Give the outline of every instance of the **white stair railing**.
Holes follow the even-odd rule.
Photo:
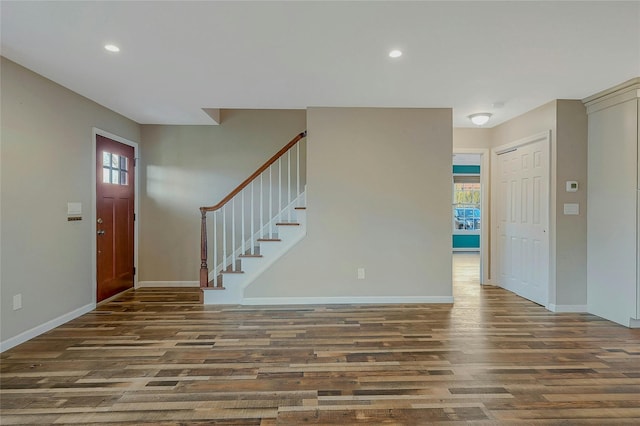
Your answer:
[[[241,273],[240,265],[244,256],[257,256],[256,247],[260,239],[276,239],[276,223],[292,219],[294,207],[301,206],[304,200],[306,160],[305,131],[299,134],[255,172],[215,206],[201,207],[201,254],[200,287],[223,287],[218,275],[225,273]],[[207,212],[212,212],[209,227],[208,231]],[[209,239],[212,239],[212,252],[209,258]],[[209,263],[213,268],[209,274]]]

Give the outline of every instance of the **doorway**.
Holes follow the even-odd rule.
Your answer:
[[[481,154],[453,154],[453,227],[452,246],[454,252],[465,251],[480,252],[480,236],[482,207],[481,202],[482,186],[480,180],[481,164]]]
[[[492,160],[495,172],[492,187],[494,191],[494,211],[495,222],[494,231],[496,280],[500,286],[541,305],[547,306],[549,294],[549,221],[550,140],[548,132],[494,150]]]
[[[455,257],[462,258],[464,253],[474,253],[472,264],[477,266],[480,270],[473,272],[479,277],[478,284],[490,283],[489,279],[488,220],[488,203],[489,149],[460,148],[453,151],[453,174],[452,239],[452,248],[454,259],[454,269],[457,265]]]
[[[96,154],[95,158],[96,172],[96,196],[95,205],[96,217],[95,221],[96,237],[96,301],[100,302],[124,291],[134,287],[135,265],[135,190],[136,186],[135,159],[135,147],[103,135],[95,133]]]

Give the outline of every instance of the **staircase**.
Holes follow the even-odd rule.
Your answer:
[[[201,207],[201,262],[200,275],[201,299],[204,304],[242,304],[245,290],[257,277],[306,235],[306,157],[305,132],[300,133],[215,206]],[[210,264],[214,267],[209,271]]]

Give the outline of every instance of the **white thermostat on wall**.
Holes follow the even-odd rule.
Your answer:
[[[566,184],[566,191],[569,192],[577,192],[578,188],[578,182],[576,181],[567,181]]]

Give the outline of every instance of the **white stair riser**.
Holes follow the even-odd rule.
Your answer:
[[[278,252],[282,243],[283,242],[271,241],[260,242],[260,253],[263,257],[262,259],[270,258],[278,254]]]
[[[289,226],[284,226],[280,225],[282,226],[277,226],[277,230],[278,236],[281,239],[286,239],[293,235],[297,234],[299,231],[301,225],[295,226],[287,225]]]
[[[203,290],[203,304],[208,305],[225,304],[239,304],[242,299],[242,288],[236,285],[227,287],[223,290]]]
[[[245,273],[236,273],[232,274],[223,274],[223,286],[226,288],[224,289],[232,291],[242,289],[242,284],[245,279]]]

